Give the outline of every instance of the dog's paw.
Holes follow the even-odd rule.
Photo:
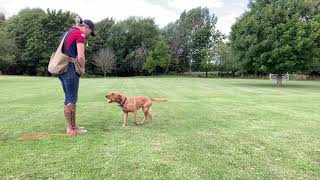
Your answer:
[[[143,123],[139,122],[135,122],[136,125],[143,125]]]
[[[124,124],[121,126],[124,128],[128,127]]]

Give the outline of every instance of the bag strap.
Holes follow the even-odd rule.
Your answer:
[[[62,52],[62,47],[66,37],[69,31],[67,31],[61,41],[59,45],[57,50],[58,52]]]

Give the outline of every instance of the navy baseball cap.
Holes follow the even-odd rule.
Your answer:
[[[94,29],[94,23],[90,20],[87,19],[83,21],[83,24],[86,24],[92,31],[90,35],[93,36],[95,36]]]

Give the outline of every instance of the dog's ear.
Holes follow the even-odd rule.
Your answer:
[[[120,103],[122,103],[124,99],[124,96],[120,94],[118,95]]]

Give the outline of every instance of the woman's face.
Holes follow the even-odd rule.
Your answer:
[[[85,26],[85,32],[84,32],[86,36],[90,35],[92,31],[88,26]]]

